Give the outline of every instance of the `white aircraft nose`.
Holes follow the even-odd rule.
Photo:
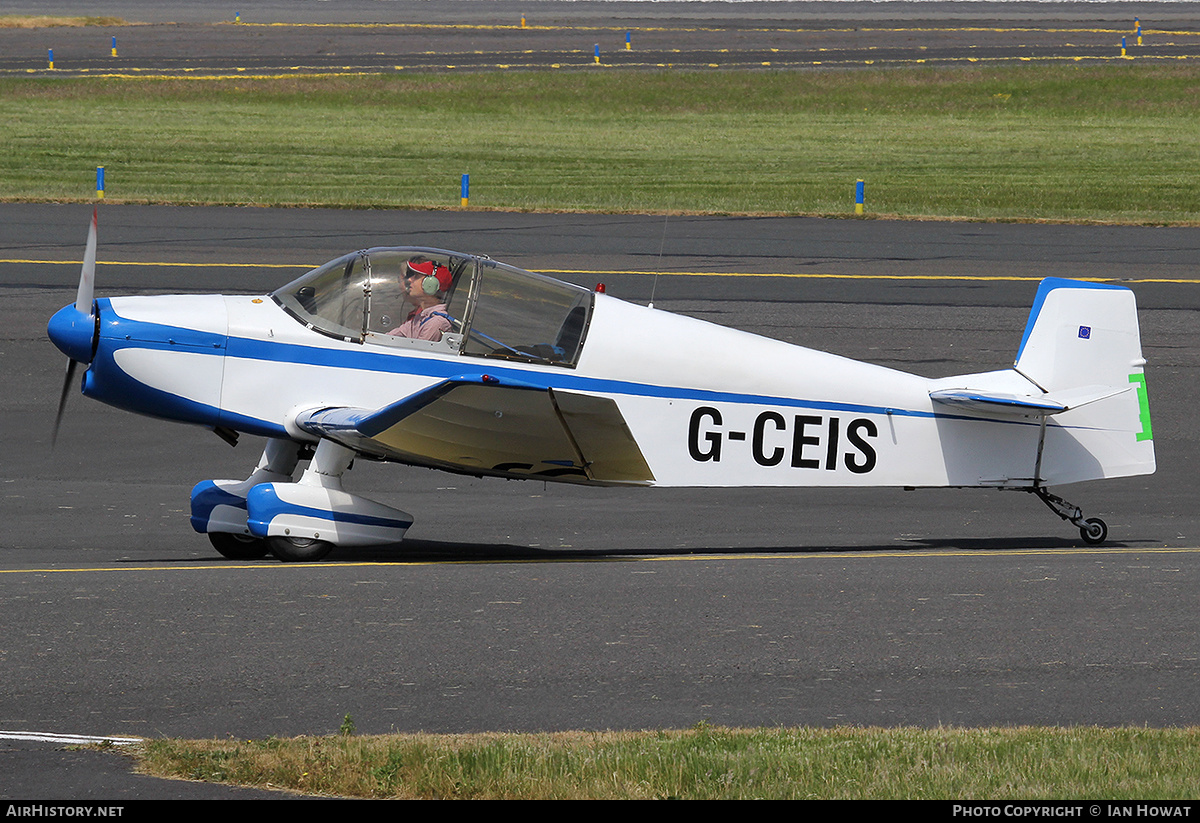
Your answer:
[[[61,309],[53,315],[48,324],[47,332],[54,345],[74,362],[91,363],[96,337],[96,317],[94,313],[85,314],[77,309],[75,304],[70,304]]]

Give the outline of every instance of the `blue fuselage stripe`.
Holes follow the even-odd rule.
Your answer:
[[[452,360],[410,356],[365,348],[355,351],[216,334],[119,317],[113,312],[113,321],[101,339],[102,358],[110,363],[115,350],[138,348],[163,351],[173,350],[270,363],[287,363],[386,374],[404,374],[439,380],[462,376],[467,362],[502,379],[516,380],[533,387],[605,394],[702,402],[801,408],[844,413],[890,415],[925,419],[969,417],[930,411],[851,403],[648,384],[583,376],[559,369],[548,371],[514,368],[492,360],[458,357]],[[275,434],[282,430],[279,421],[258,419],[221,410],[220,424],[260,434]],[[199,419],[187,418],[193,422],[210,423],[207,407]],[[154,407],[140,410],[154,415]]]
[[[933,412],[827,401],[819,401],[773,396],[644,384],[625,381],[581,376],[561,370],[550,372],[511,368],[490,360],[475,360],[480,371],[543,388],[670,399],[795,407],[865,414],[894,414],[904,416],[933,418]],[[367,350],[349,351],[231,337],[226,352],[229,357],[268,362],[284,362],[368,372],[416,375],[436,380],[462,376],[467,357],[452,361],[404,356]]]

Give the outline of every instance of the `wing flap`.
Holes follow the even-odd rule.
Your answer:
[[[655,478],[616,404],[612,399],[557,390],[553,390],[551,394],[564,425],[574,441],[592,480],[608,482],[649,482]]]

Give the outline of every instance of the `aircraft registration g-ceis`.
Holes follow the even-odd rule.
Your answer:
[[[1012,367],[933,380],[816,351],[632,303],[474,255],[427,248],[374,248],[341,256],[265,296],[207,295],[93,297],[96,227],[93,217],[77,299],[50,319],[48,336],[69,358],[63,402],[77,364],[85,364],[82,394],[128,411],[210,428],[231,442],[241,433],[267,438],[258,467],[244,480],[203,480],[191,494],[191,523],[229,558],[320,559],[334,546],[397,544],[411,524],[411,515],[343,489],[342,477],[356,456],[466,474],[608,486],[680,487],[797,486],[986,487],[1032,491],[1092,544],[1105,540],[1108,527],[1047,490],[1050,486],[1154,472],[1155,462],[1135,299],[1125,287],[1057,279],[1042,280]]]

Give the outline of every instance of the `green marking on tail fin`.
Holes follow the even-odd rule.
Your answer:
[[[1153,440],[1150,412],[1145,377],[1144,373],[1129,375],[1129,382],[1137,385],[1137,393],[1140,411],[1140,419],[1143,428],[1137,435],[1137,441]]]

